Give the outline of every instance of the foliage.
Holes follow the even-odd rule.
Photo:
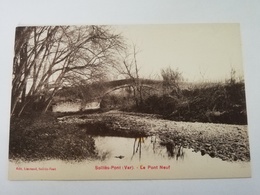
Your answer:
[[[117,95],[113,94],[109,94],[104,97],[103,98],[100,104],[100,107],[103,111],[113,109],[117,109],[121,110],[128,111],[132,110],[135,106],[135,102],[133,98],[130,96]]]
[[[203,85],[194,87],[190,89],[185,89],[181,90],[182,97],[173,94],[165,95],[155,95],[150,97],[145,100],[143,106],[140,110],[141,111],[149,113],[154,113],[163,115],[167,119],[187,121],[208,122],[220,123],[237,124],[247,124],[246,107],[245,90],[244,83],[240,82],[228,82],[224,83],[219,83],[212,85]]]
[[[178,69],[174,70],[170,67],[165,68],[167,69],[162,69],[161,71],[161,75],[163,79],[163,86],[164,94],[166,94],[170,93],[174,90],[177,92],[175,93],[179,93],[180,90],[179,83],[184,80],[183,79],[182,74]]]

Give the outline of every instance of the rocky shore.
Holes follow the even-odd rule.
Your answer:
[[[177,122],[163,119],[156,115],[143,114],[117,111],[111,111],[109,112],[92,114],[65,116],[56,119],[61,123],[77,124],[88,129],[90,133],[98,135],[121,136],[133,137],[141,135],[144,136],[158,136],[162,144],[176,144],[185,148],[192,148],[196,152],[200,152],[202,156],[207,154],[214,158],[219,158],[226,161],[250,161],[250,151],[249,146],[247,125],[231,125],[223,124],[188,122]]]

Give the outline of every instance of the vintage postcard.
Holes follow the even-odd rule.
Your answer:
[[[105,180],[138,179],[185,179],[208,178],[238,178],[251,177],[250,158],[245,90],[240,30],[239,24],[169,24],[165,25],[126,25],[46,26],[20,26],[16,28],[12,80],[12,96],[10,112],[9,169],[9,180]]]

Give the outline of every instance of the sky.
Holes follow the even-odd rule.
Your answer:
[[[155,77],[160,74],[161,69],[169,67],[180,70],[185,80],[192,82],[197,81],[221,81],[230,78],[231,69],[235,69],[237,77],[243,78],[243,64],[241,46],[240,28],[239,24],[170,24],[168,25],[140,25],[114,26],[116,32],[120,32],[129,45],[136,45],[138,51],[137,58],[137,62],[140,67],[140,75],[146,77]]]

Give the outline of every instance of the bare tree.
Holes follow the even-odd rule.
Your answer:
[[[13,81],[11,114],[21,115],[26,108],[30,107],[35,103],[41,101],[43,106],[42,109],[44,112],[48,109],[57,90],[66,82],[68,82],[68,78],[77,77],[90,80],[99,75],[106,67],[111,66],[116,63],[116,59],[115,55],[118,50],[122,48],[122,39],[118,34],[113,34],[111,28],[106,26],[48,26],[46,27],[18,27],[16,32],[15,51],[13,74]]]
[[[102,96],[105,88],[106,79],[105,75],[104,75],[100,73],[94,76],[89,79],[83,79],[80,77],[71,76],[66,78],[67,87],[64,88],[59,91],[63,91],[67,89],[68,91],[73,93],[72,97],[77,97],[80,101],[81,107],[80,105],[80,110],[83,111],[89,102],[98,101],[98,98]],[[71,95],[68,94],[64,96],[70,97]]]
[[[180,87],[179,85],[182,80],[183,82],[183,78],[181,73],[178,69],[174,70],[170,67],[161,70],[161,75],[163,79],[163,88],[164,94],[174,93],[178,95],[179,95],[180,91]]]
[[[132,88],[135,100],[136,106],[138,106],[143,103],[143,96],[141,78],[140,80],[139,71],[140,69],[137,62],[137,52],[136,47],[137,46],[133,45],[133,51],[131,54],[129,51],[125,50],[125,52],[123,56],[120,56],[123,58],[122,62],[122,66],[118,68],[117,69],[121,75],[122,75],[126,76],[124,77],[131,80],[131,88]]]

